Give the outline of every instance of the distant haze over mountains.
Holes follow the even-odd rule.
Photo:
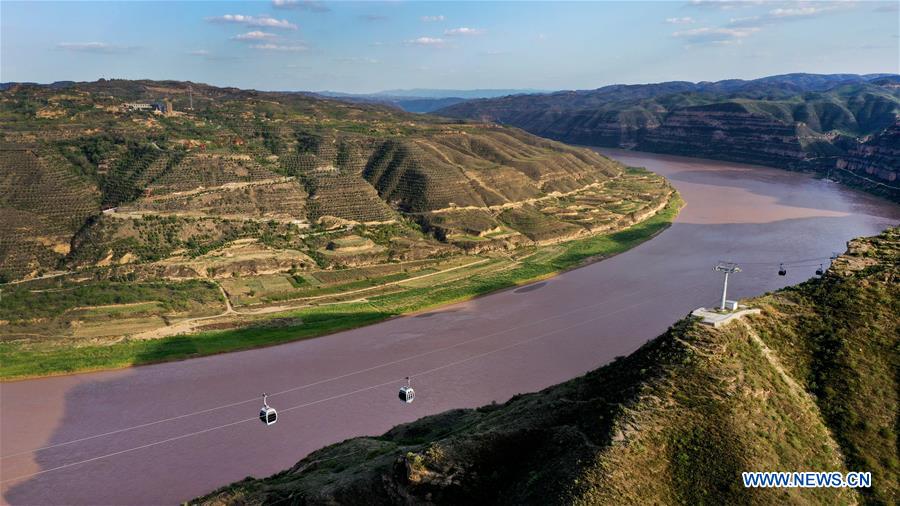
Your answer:
[[[734,93],[751,94],[755,98],[765,98],[812,91],[823,91],[841,84],[868,82],[883,78],[898,78],[896,74],[885,73],[860,75],[856,74],[816,74],[792,73],[749,80],[731,79],[716,81],[672,81],[643,84],[611,84],[594,89],[576,90],[506,89],[395,89],[366,94],[356,94],[325,90],[314,93],[317,95],[357,102],[385,103],[412,112],[424,113],[450,107],[469,100],[494,99],[510,96],[541,95],[555,102],[555,98],[571,99],[589,96],[596,92],[607,94],[612,93],[616,97],[637,99],[669,93],[689,92],[702,93]],[[576,99],[566,103],[560,102],[553,105],[567,109],[580,106]]]
[[[316,95],[357,102],[381,103],[398,107],[408,112],[423,113],[431,112],[441,108],[451,106],[469,99],[492,98],[513,95],[544,93],[548,91],[532,89],[483,89],[463,90],[441,89],[394,89],[368,94],[357,94],[329,91],[316,92]]]
[[[528,89],[472,89],[468,90],[460,89],[431,89],[418,88],[414,89],[398,89],[386,90],[368,94],[357,94],[328,91],[316,92],[321,95],[338,97],[345,96],[397,97],[424,98],[461,98],[465,99],[492,98],[510,95],[525,94],[546,93],[550,90]]]

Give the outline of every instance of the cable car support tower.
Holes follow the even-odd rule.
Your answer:
[[[740,266],[732,262],[718,262],[714,269],[715,271],[724,272],[724,282],[720,309],[726,312],[727,308],[726,305],[728,281],[729,274],[741,272]]]

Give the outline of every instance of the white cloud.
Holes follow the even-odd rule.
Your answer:
[[[234,40],[245,41],[251,41],[268,40],[276,37],[276,35],[272,33],[260,31],[251,31],[241,34],[237,35],[231,38]]]
[[[485,30],[481,29],[465,27],[461,27],[459,28],[449,29],[444,31],[444,35],[449,36],[459,36],[480,35],[485,33]]]
[[[712,6],[724,9],[751,6],[766,5],[771,8],[763,14],[750,16],[733,18],[723,27],[706,27],[674,32],[672,36],[686,40],[690,44],[731,44],[738,43],[765,28],[788,21],[793,21],[813,18],[838,9],[855,7],[853,2],[841,2],[819,3],[799,2],[791,4],[782,4],[776,8],[774,3],[756,2],[734,2],[726,0],[718,1],[695,0],[690,3],[694,5]],[[667,22],[678,24],[680,20],[689,18],[668,18]]]
[[[793,7],[779,8],[772,9],[762,15],[738,18],[734,18],[730,20],[729,26],[736,27],[758,27],[783,22],[813,18],[832,11],[842,8],[851,8],[855,6],[852,2],[834,2],[829,4],[807,5],[798,5]]]
[[[298,26],[284,19],[277,19],[268,15],[252,16],[236,14],[227,14],[222,16],[205,18],[210,22],[217,23],[228,23],[241,24],[247,26],[296,30]]]
[[[445,16],[441,15],[435,15],[431,16],[423,16],[420,18],[422,22],[440,22],[445,20]]]
[[[771,0],[690,0],[689,5],[696,7],[713,8],[723,10],[730,10],[740,8],[762,5]]]
[[[342,57],[340,58],[335,58],[335,61],[343,63],[358,63],[375,64],[379,64],[380,60],[375,59],[371,58],[361,57]]]
[[[748,28],[715,28],[706,27],[674,32],[672,36],[678,38],[682,38],[693,44],[703,44],[707,43],[718,44],[728,44],[737,42],[759,31],[759,28],[752,27]]]
[[[271,51],[292,52],[298,52],[305,51],[309,48],[304,45],[283,45],[268,43],[264,44],[257,44],[249,46],[254,49],[261,50]]]
[[[280,9],[296,9],[320,13],[332,11],[329,7],[322,2],[311,0],[272,0],[272,7]]]
[[[80,51],[101,51],[106,50],[111,47],[109,44],[101,42],[88,42],[82,43],[62,42],[57,44],[58,48],[62,49]]]
[[[804,17],[813,16],[827,10],[831,10],[833,7],[818,7],[808,6],[810,7],[788,8],[778,8],[769,11],[769,15],[774,18],[795,17]]]
[[[696,21],[691,17],[673,17],[671,18],[667,18],[664,22],[671,24],[692,24]]]
[[[129,52],[138,48],[131,46],[125,46],[109,44],[104,42],[95,42],[62,42],[57,44],[56,47],[62,50],[78,52],[101,53],[114,53]]]
[[[423,36],[418,38],[407,41],[408,44],[422,46],[439,47],[443,47],[447,42],[443,39],[439,38],[435,38]]]
[[[206,56],[210,55],[210,51],[203,49],[199,49],[197,50],[188,51],[190,55],[199,56]]]

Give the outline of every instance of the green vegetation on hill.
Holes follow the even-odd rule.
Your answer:
[[[877,237],[855,240],[823,277],[749,301],[763,313],[715,330],[686,318],[631,355],[580,377],[537,393],[516,396],[506,403],[472,410],[454,410],[397,427],[380,436],[356,438],[316,451],[288,470],[263,479],[248,478],[191,502],[198,504],[460,504],[469,503],[540,504],[897,504],[900,467],[898,463],[898,388],[900,384],[900,229],[891,229]],[[872,471],[872,488],[743,488],[742,471],[797,471]]]
[[[46,288],[37,290],[15,285],[6,288],[3,293],[3,303],[0,307],[0,319],[8,323],[26,320],[52,317],[80,307],[121,306],[150,300],[157,302],[164,310],[175,311],[186,308],[193,304],[216,303],[221,301],[221,296],[215,286],[209,282],[193,280],[177,283],[154,282],[136,283],[124,280],[119,282],[105,281],[89,284],[50,285]]]
[[[272,319],[280,329],[315,313],[313,306],[348,305],[359,299],[390,298],[374,317],[368,304],[358,304],[344,317],[294,333],[299,338],[328,332],[447,300],[456,300],[549,273],[559,267],[524,259],[539,249],[545,259],[566,248],[542,248],[574,241],[592,242],[651,219],[673,201],[674,189],[659,175],[626,167],[588,149],[572,147],[512,128],[409,114],[382,106],[343,103],[302,94],[248,91],[181,82],[104,80],[55,86],[11,85],[0,92],[0,278],[11,298],[5,312],[0,304],[0,344],[11,359],[7,375],[17,376],[126,365],[189,356],[181,347],[168,348],[160,338],[225,330],[233,334],[201,353],[259,346],[287,340],[288,330],[272,331]],[[193,284],[202,292],[192,304],[172,304],[162,287]],[[22,366],[47,349],[74,357],[69,365],[49,360]],[[135,110],[133,104],[155,102],[163,97],[174,103],[174,112]],[[456,287],[441,298],[423,292],[421,284],[430,282]],[[131,338],[139,343],[89,354],[90,347],[115,346]],[[72,293],[87,297],[77,308],[71,305]],[[466,277],[475,276],[493,282],[469,283]],[[592,254],[607,254],[606,244]],[[194,109],[186,110],[192,92]]]

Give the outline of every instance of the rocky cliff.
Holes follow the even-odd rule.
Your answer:
[[[835,164],[835,176],[842,179],[846,178],[855,184],[868,187],[874,192],[886,187],[896,187],[900,176],[900,120],[885,129],[849,147],[844,155],[839,156]]]

